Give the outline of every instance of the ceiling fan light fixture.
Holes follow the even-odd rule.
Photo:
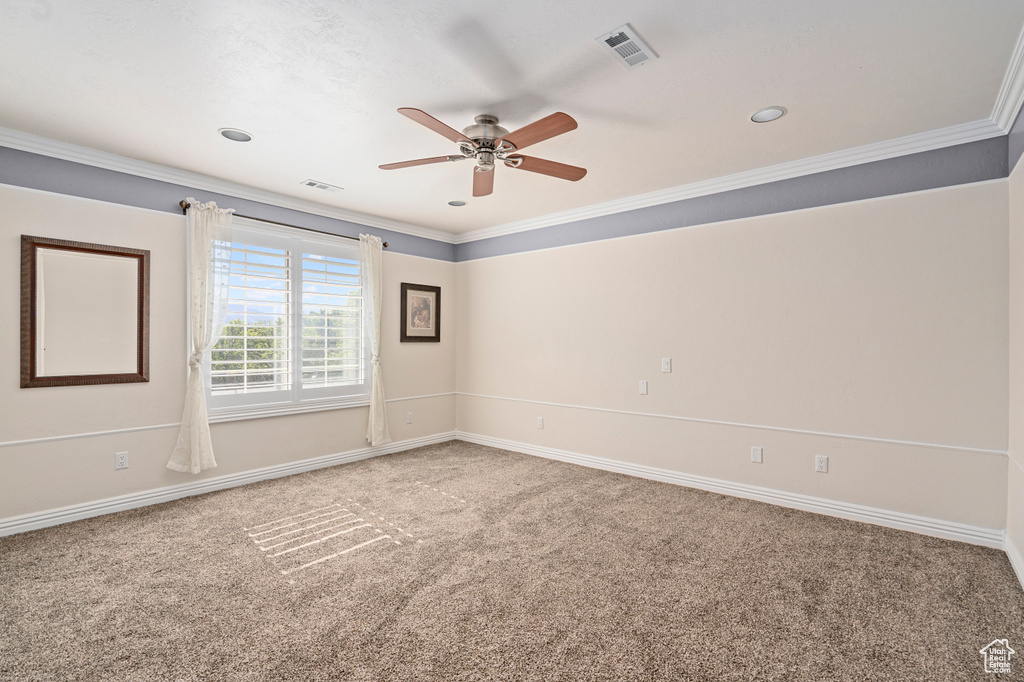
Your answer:
[[[773,121],[778,119],[785,115],[788,111],[785,107],[779,106],[772,106],[760,110],[754,113],[751,117],[751,121],[758,123],[764,123]]]
[[[247,142],[252,140],[252,135],[242,130],[234,128],[221,128],[218,132],[227,139],[237,142]]]

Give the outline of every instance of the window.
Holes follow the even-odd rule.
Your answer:
[[[368,402],[367,334],[360,279],[359,243],[265,226],[236,217],[230,245],[221,244],[231,252],[228,313],[220,338],[207,356],[207,391],[212,420],[313,410]]]

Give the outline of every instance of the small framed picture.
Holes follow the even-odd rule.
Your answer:
[[[401,283],[401,342],[440,342],[440,324],[441,292],[440,287],[407,283]]]

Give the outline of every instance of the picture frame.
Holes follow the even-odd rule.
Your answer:
[[[441,288],[436,286],[407,283],[402,282],[401,287],[400,320],[400,342],[440,342],[441,306]]]
[[[21,235],[21,304],[20,308],[21,388],[149,382],[150,250]]]

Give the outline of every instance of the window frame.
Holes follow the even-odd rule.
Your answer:
[[[368,405],[371,379],[367,309],[361,304],[361,320],[362,382],[356,385],[328,387],[302,387],[303,292],[303,259],[310,254],[357,260],[361,271],[365,266],[360,256],[358,243],[339,237],[304,232],[299,229],[281,227],[235,216],[233,223],[232,243],[251,243],[255,246],[285,250],[288,254],[289,286],[289,357],[290,387],[286,389],[235,394],[215,395],[212,391],[212,352],[208,349],[204,355],[204,386],[210,423]]]

